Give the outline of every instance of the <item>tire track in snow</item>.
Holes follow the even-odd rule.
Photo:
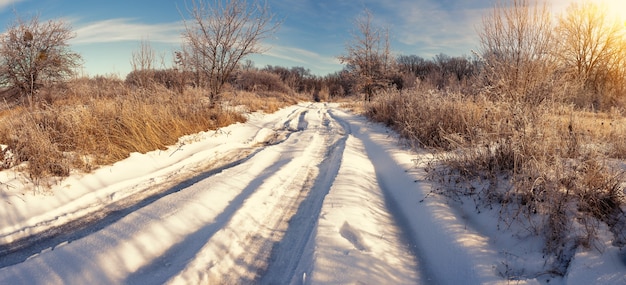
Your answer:
[[[281,160],[271,165],[260,175],[248,183],[246,187],[239,192],[220,213],[213,218],[213,222],[188,235],[180,242],[172,246],[162,255],[151,263],[144,266],[131,275],[125,280],[124,284],[141,284],[143,280],[150,280],[162,284],[166,282],[177,274],[184,270],[188,261],[193,259],[195,256],[215,234],[223,230],[243,206],[247,199],[251,197],[266,180],[274,175],[272,170],[276,168],[281,168],[289,163],[285,160]],[[211,267],[216,264],[207,264]]]
[[[496,284],[501,283],[492,264],[480,262],[486,260],[496,260],[497,252],[490,248],[488,239],[476,233],[464,223],[455,221],[456,217],[449,212],[450,208],[435,201],[420,202],[428,192],[430,184],[426,182],[414,180],[398,162],[390,151],[392,144],[379,143],[386,140],[380,138],[385,135],[380,132],[371,132],[377,127],[370,127],[362,121],[351,120],[355,137],[363,144],[365,153],[370,161],[374,162],[375,178],[384,195],[386,207],[400,228],[408,245],[409,252],[418,258],[420,276],[424,283],[441,284]],[[350,116],[340,115],[348,120]],[[454,268],[454,272],[450,272],[450,268]],[[446,222],[440,222],[443,218]]]
[[[310,283],[308,266],[316,262],[315,248],[309,247],[315,242],[325,200],[341,169],[348,143],[353,156],[362,156],[363,150],[355,151],[354,144],[359,135],[352,133],[353,119],[338,115],[325,104],[302,105],[293,108],[288,116],[265,122],[253,140],[256,144],[251,154],[239,162],[180,183],[178,191],[158,198],[142,207],[129,210],[122,218],[104,224],[102,231],[119,231],[126,239],[115,239],[109,254],[89,249],[88,259],[108,260],[131,256],[119,253],[121,249],[143,249],[139,256],[132,256],[129,265],[113,266],[98,269],[97,274],[107,276],[112,283],[135,284],[139,283],[206,284],[289,284]],[[336,235],[363,256],[377,252],[370,235],[349,217],[344,227],[340,223]],[[76,242],[86,244],[75,248],[93,248],[87,240],[102,239],[97,232],[86,232],[86,238]],[[32,266],[25,266],[25,269],[9,267],[6,272],[40,272]],[[30,265],[44,263],[55,259],[43,253],[38,262],[26,262]],[[160,216],[162,204],[179,208]],[[149,239],[142,239],[139,245],[131,243],[136,235],[148,235]],[[360,201],[349,205],[356,208],[372,206],[368,202]],[[205,206],[220,199],[218,208]],[[197,204],[202,208],[198,211],[186,209]],[[367,150],[369,141],[357,140]],[[70,253],[72,245],[59,249]],[[346,175],[359,180],[359,173],[352,175]],[[408,255],[418,255],[417,251],[409,251]],[[260,138],[266,134],[271,135],[264,141]],[[70,270],[81,271],[81,265]],[[354,265],[367,267],[367,263]],[[362,131],[357,124],[355,131]],[[88,270],[96,269],[85,265]],[[129,233],[128,228],[137,232]]]
[[[286,284],[299,277],[300,273],[295,270],[304,257],[307,243],[313,237],[324,199],[328,193],[333,182],[338,173],[347,138],[346,130],[340,125],[340,131],[330,124],[337,120],[330,121],[327,108],[318,110],[318,115],[322,117],[322,124],[327,130],[322,130],[328,133],[326,152],[324,159],[317,167],[319,170],[312,184],[306,189],[302,189],[308,193],[299,204],[295,213],[291,218],[285,234],[281,241],[275,244],[272,250],[269,266],[260,278],[256,280],[260,284]]]
[[[326,135],[323,131],[322,119],[307,111],[301,111],[297,123],[301,131],[291,134],[287,140],[280,144],[274,146],[273,151],[279,151],[287,163],[279,167],[272,167],[274,174],[261,183],[256,191],[228,223],[216,235],[214,240],[209,240],[202,250],[199,258],[190,263],[186,269],[171,282],[175,283],[245,284],[258,282],[259,278],[265,275],[272,263],[271,257],[277,244],[281,242],[288,231],[288,221],[292,218],[305,195],[310,192],[311,177],[317,176],[315,168],[323,158],[326,147]],[[262,210],[258,204],[265,204]]]
[[[435,277],[433,270],[425,259],[420,258],[426,255],[422,251],[422,245],[420,245],[420,238],[416,235],[415,230],[410,222],[411,218],[406,216],[406,212],[407,204],[411,204],[411,199],[406,199],[409,195],[404,196],[400,193],[414,192],[418,186],[410,187],[411,182],[407,183],[410,179],[404,175],[405,170],[396,163],[383,148],[372,140],[368,129],[360,122],[353,125],[354,130],[353,136],[363,145],[363,149],[369,161],[375,162],[373,164],[377,186],[378,185],[383,196],[386,208],[393,217],[394,222],[398,227],[400,231],[400,239],[406,245],[406,249],[413,255],[418,262],[418,266],[416,269],[420,274],[421,281],[425,283],[440,284]],[[418,207],[417,203],[414,207]]]
[[[176,177],[176,173],[171,173],[164,183],[157,185],[135,185],[145,188],[128,197],[107,205],[85,216],[69,213],[65,215],[75,217],[62,224],[49,227],[41,232],[15,240],[10,243],[0,244],[0,269],[9,266],[20,263],[47,250],[52,250],[61,245],[67,244],[96,232],[118,221],[128,215],[151,204],[160,199],[183,190],[200,181],[228,169],[244,163],[268,146],[279,144],[286,140],[290,134],[297,130],[284,127],[272,130],[271,135],[251,147],[243,148],[236,148],[211,159],[203,168],[194,170],[192,176]],[[296,117],[302,120],[306,111],[301,111],[302,105],[292,111],[287,117],[280,120],[275,126],[288,126]],[[46,223],[35,225],[35,227],[46,227]],[[297,122],[300,127],[301,122]]]
[[[420,284],[427,281],[428,277],[421,268],[423,265],[417,252],[410,250],[413,240],[404,236],[404,224],[398,221],[386,199],[385,190],[376,177],[376,170],[387,166],[379,166],[377,160],[372,160],[366,153],[366,143],[360,139],[367,130],[359,126],[360,121],[347,114],[335,115],[334,110],[329,112],[335,121],[349,131],[344,158],[339,172],[323,205],[322,212],[319,218],[316,235],[308,255],[313,257],[312,261],[302,263],[299,269],[305,274],[291,280],[291,284],[313,284],[318,283],[345,284]]]
[[[102,209],[87,216],[75,219],[56,227],[51,228],[39,234],[20,239],[8,244],[0,245],[0,268],[2,268],[20,263],[48,249],[54,250],[58,246],[73,242],[100,230],[118,221],[128,215],[150,205],[160,199],[183,190],[197,182],[240,164],[254,157],[261,149],[236,149],[221,157],[228,163],[214,167],[204,172],[170,185],[164,184],[159,187],[149,188],[125,199],[108,205]],[[165,191],[159,189],[166,189]]]

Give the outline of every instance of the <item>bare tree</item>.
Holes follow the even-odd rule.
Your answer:
[[[199,53],[195,53],[189,45],[183,44],[180,50],[174,52],[174,59],[175,69],[179,71],[183,75],[181,79],[185,82],[190,81],[193,86],[197,88],[203,88],[207,86],[206,81],[206,76],[204,72],[209,61]]]
[[[264,52],[261,41],[271,36],[276,32],[280,25],[280,21],[274,21],[275,15],[270,11],[267,1],[254,0],[250,3],[245,0],[191,0],[191,7],[187,9],[189,19],[185,19],[185,30],[183,36],[191,52],[190,58],[203,63],[196,65],[207,78],[211,104],[215,104],[218,100],[224,86],[242,59],[251,54]]]
[[[425,65],[426,61],[425,59],[419,56],[415,55],[399,55],[396,60],[398,65],[399,70],[404,73],[408,73],[417,76],[419,75],[422,68]]]
[[[6,33],[0,35],[0,83],[7,84],[19,90],[23,96],[27,96],[30,105],[32,106],[34,95],[44,82],[58,82],[74,74],[76,68],[80,66],[81,57],[69,49],[68,41],[74,37],[69,25],[59,20],[51,20],[44,22],[40,22],[38,16],[34,16],[29,21],[25,21],[18,17],[14,23],[10,25]]]
[[[252,60],[248,59],[247,59],[242,63],[240,68],[244,71],[250,71],[254,69],[254,62]]]
[[[389,30],[374,26],[372,13],[366,9],[355,21],[356,30],[352,34],[353,38],[346,46],[346,54],[342,55],[338,57],[341,62],[347,65],[347,69],[353,74],[358,85],[366,95],[366,100],[370,100],[375,89],[389,85],[389,74],[393,67],[393,59],[391,55],[389,37]]]
[[[133,70],[152,70],[156,68],[154,66],[156,61],[156,54],[149,41],[145,40],[142,40],[139,45],[139,49],[132,52],[131,63]]]
[[[485,61],[485,73],[488,80],[487,84],[496,88],[499,96],[505,95],[510,99],[535,103],[544,99],[545,92],[541,91],[549,80],[549,75],[553,74],[555,62],[551,52],[554,46],[551,20],[551,16],[545,3],[541,4],[532,0],[511,0],[506,3],[497,2],[491,13],[483,18],[482,31],[479,32],[482,55]]]
[[[132,72],[128,74],[126,81],[131,83],[137,86],[146,87],[153,79],[153,75],[155,68],[156,54],[150,43],[146,40],[142,40],[139,45],[138,50],[132,52],[131,60],[130,61],[132,69]]]
[[[610,77],[616,74],[622,74],[622,68],[625,62],[625,41],[623,29],[619,22],[610,18],[607,7],[587,1],[580,4],[574,3],[570,5],[564,14],[560,16],[557,29],[561,44],[557,54],[567,69],[572,72],[576,79],[581,81],[586,89],[595,92],[600,92],[613,82]],[[623,79],[619,82],[614,82],[618,85],[624,84]]]

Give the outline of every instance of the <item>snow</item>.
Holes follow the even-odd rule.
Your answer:
[[[516,229],[498,230],[497,210],[476,211],[470,200],[463,203],[432,194],[433,182],[426,180],[422,162],[432,157],[427,151],[415,152],[403,146],[395,133],[386,128],[327,103],[300,103],[272,114],[252,113],[246,122],[181,138],[178,143],[166,149],[143,154],[134,153],[127,159],[87,174],[76,173],[45,190],[18,172],[0,171],[0,284],[382,284],[592,284],[626,284],[626,253],[613,246],[606,228],[597,249],[579,249],[565,277],[546,274],[539,239]],[[517,276],[514,281],[505,276]]]

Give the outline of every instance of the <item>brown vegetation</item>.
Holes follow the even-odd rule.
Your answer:
[[[6,32],[0,34],[0,87],[6,84],[12,87],[20,93],[20,99],[32,103],[32,98],[38,89],[45,83],[57,82],[62,81],[73,74],[75,68],[79,66],[81,57],[69,49],[68,41],[74,37],[68,24],[60,20],[49,20],[42,23],[36,15],[28,21],[18,18],[8,28]]]
[[[442,185],[436,192],[453,199],[466,198],[475,199],[477,212],[487,208],[500,211],[500,227],[507,229],[514,225],[544,239],[547,263],[551,274],[564,274],[578,246],[601,249],[597,242],[598,233],[605,227],[613,234],[613,245],[621,247],[626,246],[626,199],[623,187],[624,171],[618,160],[626,158],[626,131],[624,113],[624,66],[626,55],[623,45],[626,39],[615,31],[612,25],[603,21],[603,15],[594,4],[587,2],[582,6],[573,5],[560,20],[556,28],[551,25],[546,7],[533,1],[511,0],[505,5],[498,3],[492,13],[485,17],[481,34],[481,49],[468,69],[457,69],[463,61],[440,58],[442,64],[407,56],[399,58],[398,63],[405,78],[415,77],[410,89],[385,91],[378,94],[371,103],[365,105],[365,113],[372,119],[390,125],[416,146],[434,150],[437,158],[427,170],[430,178]],[[577,31],[581,26],[587,27],[586,31]]]
[[[625,158],[626,134],[625,120],[620,113],[602,114],[579,111],[567,105],[553,105],[534,107],[517,105],[511,102],[493,101],[487,96],[467,96],[457,93],[452,94],[441,91],[416,89],[408,91],[390,91],[380,94],[374,102],[366,105],[366,114],[371,118],[391,126],[416,146],[429,148],[435,152],[439,162],[430,166],[430,177],[445,186],[436,192],[452,198],[471,197],[477,202],[477,209],[500,205],[502,226],[506,228],[515,223],[523,225],[530,233],[546,237],[546,253],[553,254],[555,270],[564,274],[562,266],[577,245],[594,246],[599,221],[607,223],[615,235],[615,245],[623,246],[626,241],[626,223],[621,206],[626,202],[621,184],[624,177],[614,160]]]
[[[390,78],[393,67],[393,59],[391,55],[389,36],[389,31],[380,27],[376,27],[373,21],[373,15],[367,8],[355,21],[355,25],[356,31],[353,32],[352,39],[346,46],[346,54],[337,58],[344,64],[351,75],[359,92],[365,93],[366,101],[370,101],[371,97],[376,90],[384,89],[391,85]]]
[[[133,88],[114,78],[97,77],[92,79],[83,78],[68,83],[67,89],[49,89],[42,93],[43,100],[32,109],[26,109],[19,107],[4,111],[0,128],[0,140],[13,154],[12,166],[27,162],[24,167],[33,179],[49,176],[67,176],[72,169],[89,170],[99,165],[111,163],[127,157],[132,152],[146,152],[162,148],[176,143],[181,136],[227,125],[246,120],[241,114],[224,108],[210,108],[202,94],[193,92],[182,94],[176,94],[165,88],[157,85],[150,89]]]
[[[218,102],[224,88],[245,57],[251,54],[263,52],[261,41],[272,36],[279,28],[281,22],[275,21],[275,14],[271,12],[267,1],[254,0],[249,2],[240,0],[192,0],[187,12],[188,19],[184,19],[185,29],[183,36],[186,45],[187,51],[176,54],[184,70],[192,70],[202,75],[207,84],[211,105]]]
[[[232,80],[232,84],[240,84],[239,88],[230,87],[222,95],[223,100],[220,106],[211,106],[205,89],[182,85],[177,79],[180,74],[174,70],[146,70],[130,72],[125,81],[112,77],[79,78],[62,85],[50,86],[41,89],[32,107],[26,109],[11,89],[1,90],[5,103],[0,113],[0,143],[6,145],[3,152],[13,154],[5,157],[1,167],[6,168],[17,166],[23,167],[33,180],[53,176],[65,177],[73,170],[89,171],[98,166],[115,162],[127,157],[133,152],[143,153],[175,144],[181,136],[222,127],[237,122],[246,121],[242,111],[252,112],[256,111],[273,112],[307,98],[292,91],[275,74],[261,71],[240,71],[240,77]]]

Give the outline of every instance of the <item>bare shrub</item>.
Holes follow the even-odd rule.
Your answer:
[[[154,74],[154,70],[132,70],[132,71],[128,73],[125,79],[125,83],[130,85],[132,86],[143,87],[147,87],[151,84],[153,83]]]
[[[563,66],[572,80],[582,82],[580,92],[588,96],[577,98],[579,106],[586,108],[601,109],[607,110],[611,106],[615,106],[619,96],[615,96],[624,92],[623,84],[624,72],[622,67],[626,59],[626,54],[623,49],[624,44],[623,23],[610,17],[608,7],[591,1],[587,1],[580,3],[572,3],[563,14],[559,17],[557,31],[562,39],[555,54],[560,60]]]
[[[249,112],[262,111],[268,113],[273,113],[281,108],[295,104],[300,100],[307,100],[307,98],[299,97],[296,95],[289,95],[284,93],[272,91],[259,92],[237,91],[238,92],[226,93],[224,95],[224,100],[235,106],[244,106]]]
[[[153,88],[155,84],[165,87],[168,89],[182,93],[185,87],[184,82],[180,79],[185,75],[178,71],[173,69],[160,69],[156,70],[134,70],[128,73],[125,79],[125,83],[131,86],[146,88]]]
[[[287,94],[291,94],[295,93],[281,80],[280,76],[274,73],[267,72],[255,70],[250,70],[246,71],[241,71],[237,73],[235,81],[236,86],[240,89],[245,91],[254,92],[263,92],[267,91],[274,92],[279,92]]]
[[[426,147],[435,150],[438,163],[427,169],[430,178],[445,186],[434,191],[452,199],[470,198],[475,201],[477,212],[484,207],[500,211],[500,228],[505,229],[515,226],[527,230],[529,234],[542,237],[545,242],[544,249],[551,273],[564,274],[577,246],[596,247],[597,234],[601,223],[605,223],[614,234],[616,243],[621,246],[626,242],[626,220],[622,208],[625,202],[621,185],[624,173],[611,164],[610,158],[618,155],[614,148],[623,149],[621,139],[626,133],[619,123],[623,120],[620,114],[600,114],[577,111],[570,106],[552,103],[535,106],[531,111],[527,104],[510,100],[490,100],[490,96],[464,95],[426,89],[415,89],[380,93],[366,108],[366,114],[374,120],[388,124],[419,147]]]
[[[187,12],[189,19],[184,19],[185,29],[183,36],[191,55],[185,58],[195,61],[191,65],[196,66],[207,77],[211,104],[215,104],[218,100],[225,85],[242,60],[248,55],[263,52],[260,41],[269,37],[280,27],[280,22],[276,22],[267,2],[255,0],[249,3],[245,0],[192,0]]]
[[[40,17],[36,16],[27,21],[18,17],[6,32],[0,35],[0,85],[7,84],[18,89],[23,97],[27,97],[29,104],[32,105],[35,94],[45,83],[54,83],[66,80],[80,64],[81,57],[69,49],[68,41],[74,37],[68,24],[59,20],[51,20],[44,22],[38,21]]]
[[[314,100],[318,101],[329,101],[330,97],[330,91],[328,86],[322,86],[319,91],[315,94],[314,95]]]
[[[138,50],[132,52],[131,61],[132,71],[130,75],[132,74],[132,84],[137,86],[146,87],[152,84],[153,77],[153,72],[155,69],[155,51],[147,40],[141,40]],[[129,81],[129,76],[127,76],[127,81]]]
[[[469,145],[470,143],[481,141],[481,135],[489,133],[506,115],[499,109],[487,105],[483,98],[473,98],[465,97],[457,93],[447,93],[435,90],[424,90],[417,89],[406,91],[391,90],[379,93],[371,104],[366,105],[366,114],[372,119],[392,127],[404,136],[417,143],[419,147],[423,147],[448,150]]]
[[[6,140],[8,148],[13,154],[14,163],[19,163],[25,161],[29,162],[25,166],[25,170],[29,173],[31,179],[35,180],[45,176],[65,176],[69,175],[70,167],[69,159],[58,147],[55,143],[53,137],[49,131],[50,126],[37,114],[33,113],[29,113],[30,116],[26,116],[12,120],[9,120],[8,125],[12,126],[14,131],[10,140]],[[34,126],[29,128],[22,127],[27,124]]]
[[[375,92],[386,88],[391,85],[390,76],[394,72],[395,64],[395,59],[392,58],[389,37],[389,31],[375,25],[373,16],[370,10],[365,9],[361,15],[355,19],[355,30],[352,34],[353,39],[346,45],[346,53],[338,58],[346,67],[356,84],[357,92],[363,92],[365,95],[365,100],[370,101]]]
[[[552,31],[551,15],[545,3],[541,4],[536,0],[511,0],[496,3],[492,12],[483,18],[483,24],[480,32],[481,54],[485,62],[482,73],[485,85],[490,86],[494,92],[490,95],[503,99],[532,104],[537,104],[550,97],[548,85],[556,68],[555,60],[551,53],[554,48],[555,42]]]

